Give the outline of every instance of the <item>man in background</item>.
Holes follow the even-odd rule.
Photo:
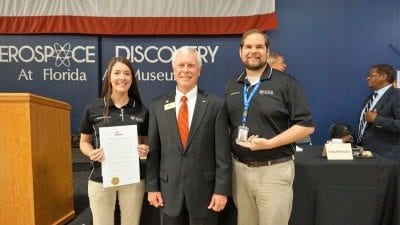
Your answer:
[[[394,80],[395,70],[390,65],[384,64],[372,66],[366,79],[369,87],[373,90],[373,93],[364,101],[363,108],[360,114],[357,143],[366,149],[380,155],[400,161],[400,90],[395,88],[392,84]]]
[[[286,65],[284,61],[284,56],[282,54],[275,52],[270,52],[268,57],[267,58],[267,63],[274,69],[284,72],[285,68],[286,70]]]
[[[281,53],[275,52],[270,52],[267,58],[267,62],[270,66],[273,69],[278,70],[282,72],[284,72],[287,67],[284,61],[284,57]],[[296,141],[296,143],[300,148],[308,146],[312,144],[311,138],[308,134],[306,137]]]

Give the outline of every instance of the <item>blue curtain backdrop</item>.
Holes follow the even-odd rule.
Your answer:
[[[362,101],[369,93],[365,77],[372,65],[380,63],[390,64],[398,69],[400,62],[398,49],[400,49],[400,5],[398,0],[386,0],[382,2],[371,0],[303,1],[276,1],[279,29],[267,33],[271,39],[271,50],[284,53],[288,73],[294,76],[302,85],[312,107],[316,125],[316,130],[312,137],[314,143],[321,144],[327,140],[329,127],[333,122],[341,121],[350,124],[355,130]],[[71,124],[71,133],[76,134],[84,105],[98,96],[102,78],[109,59],[115,55],[135,57],[134,65],[137,70],[137,76],[143,99],[146,104],[153,98],[173,89],[175,84],[171,79],[170,55],[173,49],[185,45],[192,45],[197,47],[203,56],[204,61],[200,87],[223,97],[225,83],[243,70],[238,55],[240,36],[130,36],[118,37],[114,36],[28,35],[0,35],[0,92],[29,92],[65,101],[72,105]]]

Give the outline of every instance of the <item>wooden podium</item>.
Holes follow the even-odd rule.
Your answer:
[[[66,103],[27,93],[0,93],[0,212],[0,224],[34,225],[65,224],[75,217],[73,205],[72,166],[71,153],[70,106]]]

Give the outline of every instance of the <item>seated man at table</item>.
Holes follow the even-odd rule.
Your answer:
[[[352,132],[350,126],[347,124],[342,122],[338,122],[331,125],[331,126],[329,130],[330,132],[330,138],[333,139],[342,139],[342,142],[345,143],[352,143],[353,141]]]

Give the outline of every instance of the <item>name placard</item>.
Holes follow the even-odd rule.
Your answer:
[[[328,160],[353,160],[353,157],[351,145],[350,143],[328,143],[324,145],[323,153],[322,154],[323,157],[327,157]]]

